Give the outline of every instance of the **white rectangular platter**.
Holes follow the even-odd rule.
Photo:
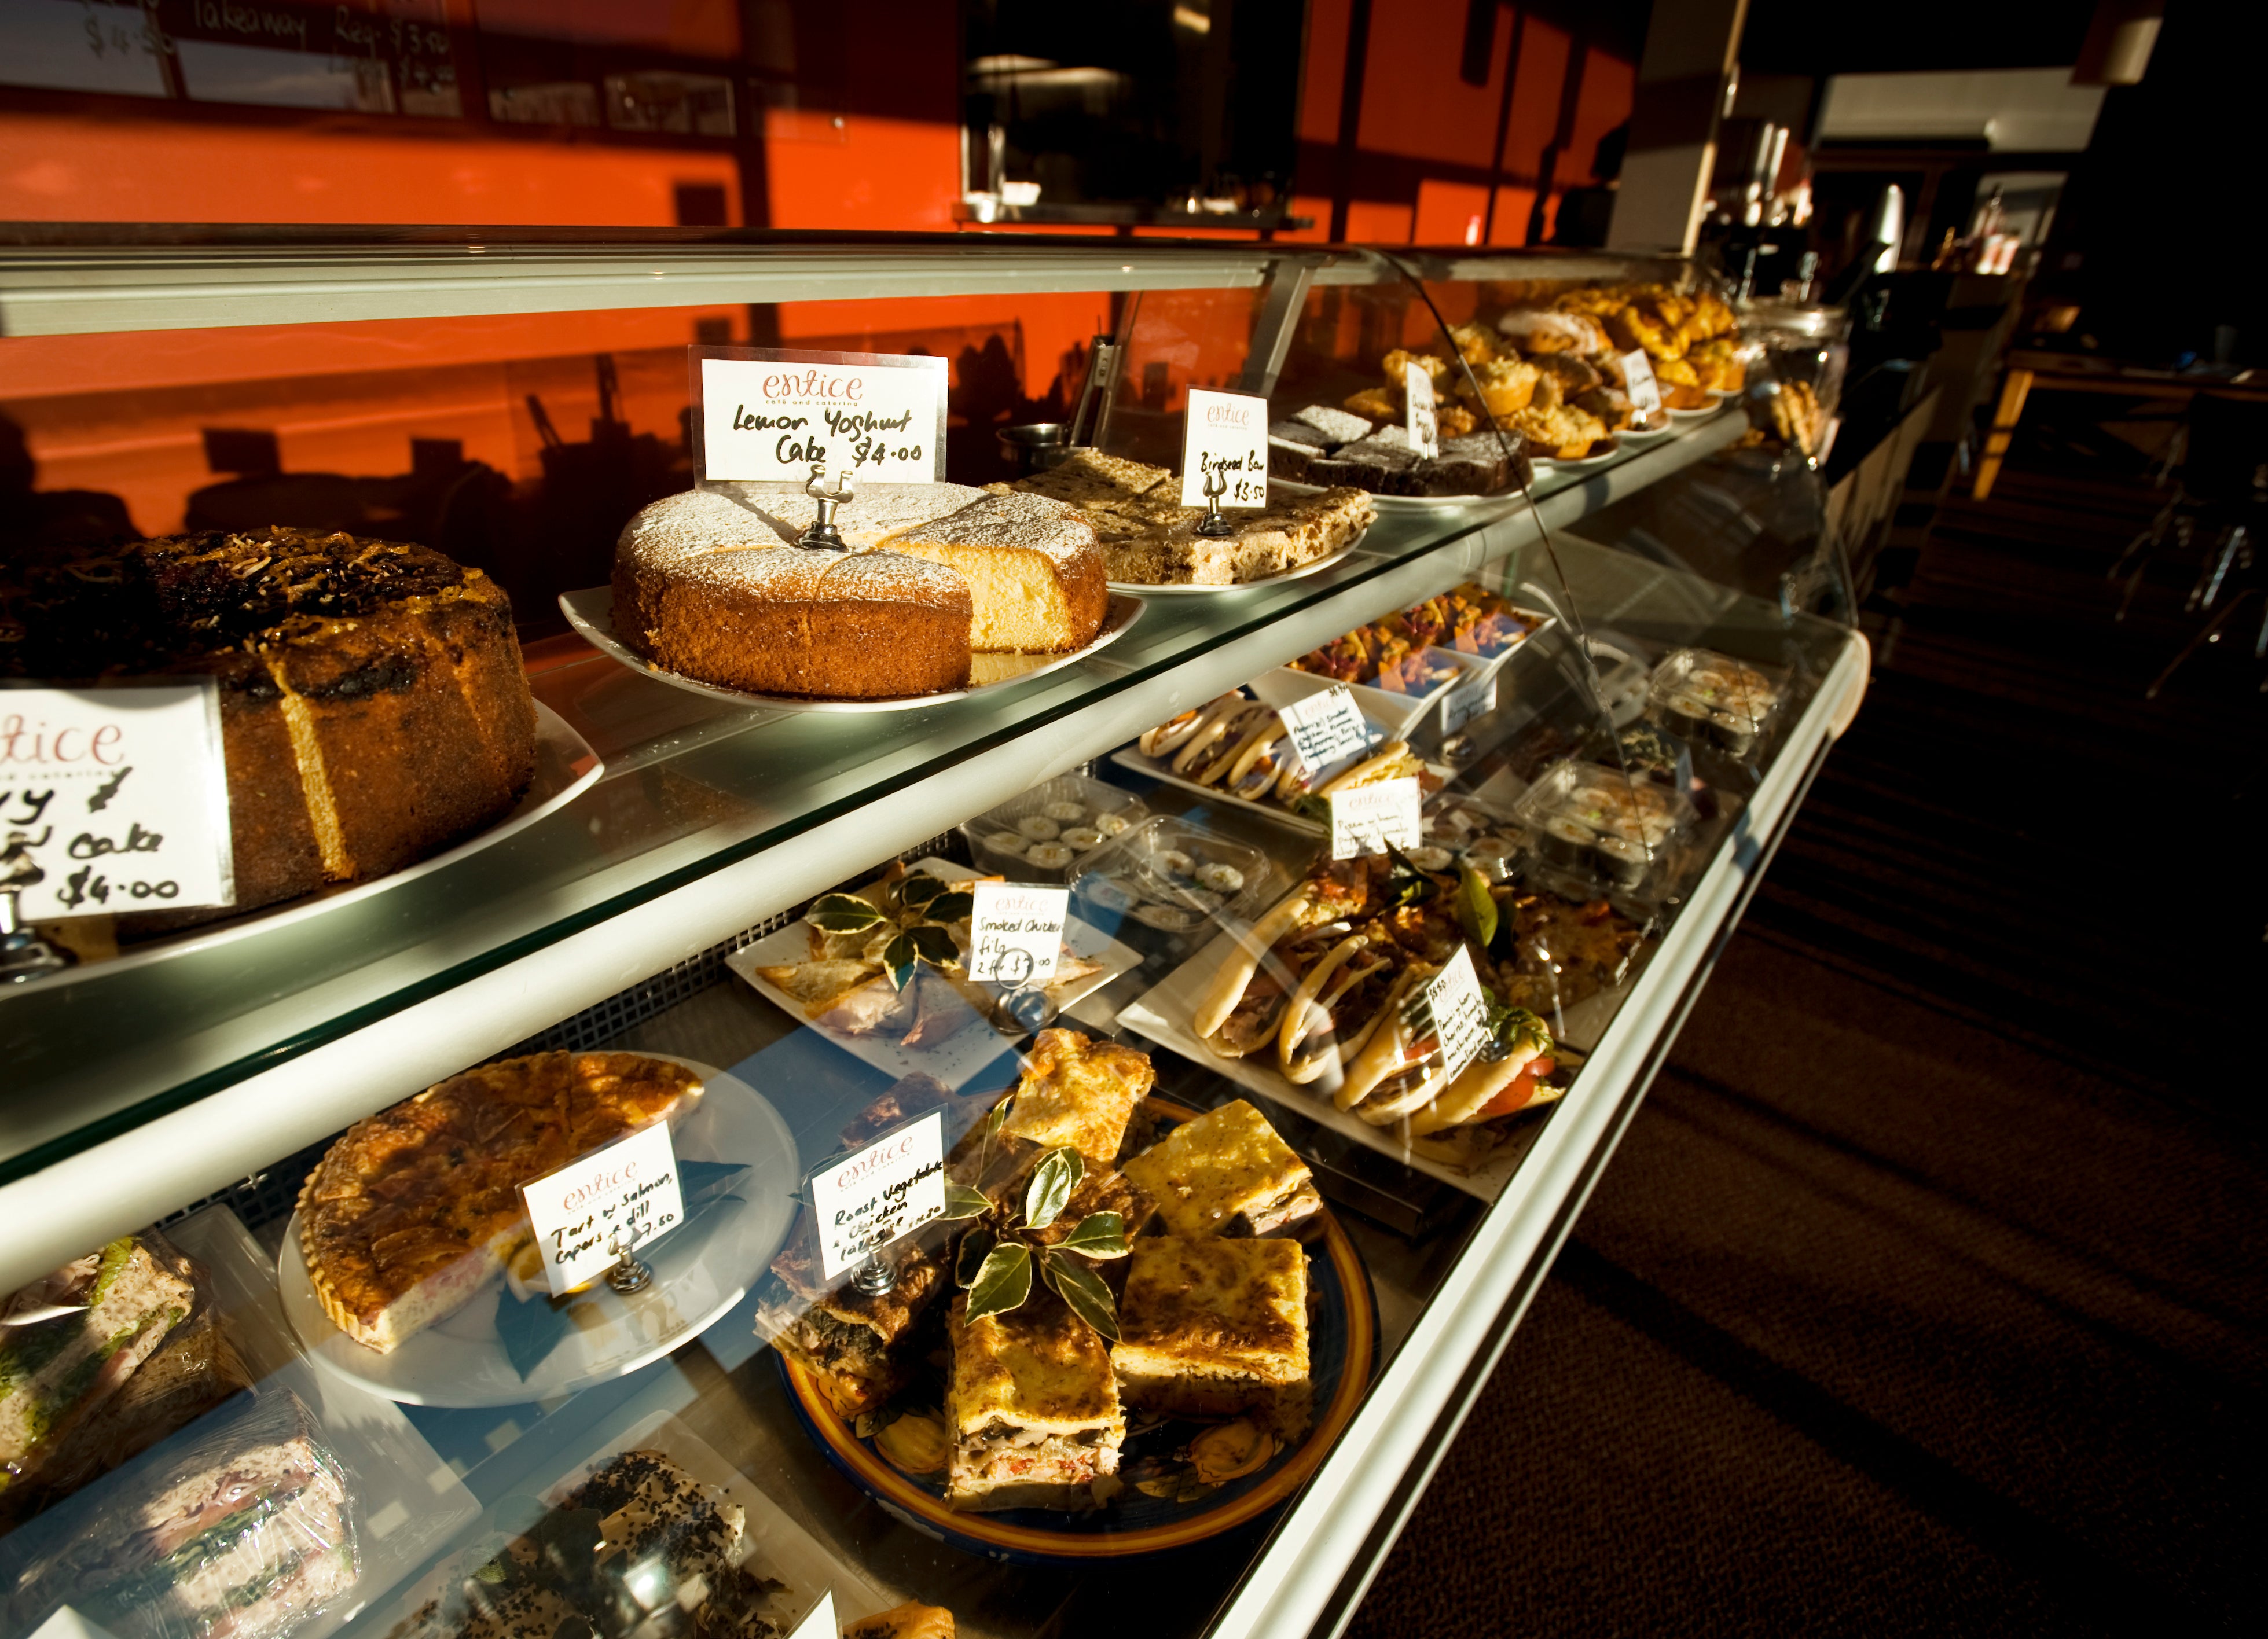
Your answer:
[[[1196,1003],[1210,980],[1235,948],[1235,935],[1224,931],[1117,1016],[1119,1024],[1236,1083],[1425,1174],[1486,1201],[1494,1201],[1507,1184],[1526,1146],[1505,1145],[1474,1172],[1466,1174],[1408,1150],[1395,1128],[1375,1127],[1351,1112],[1338,1110],[1329,1095],[1294,1084],[1278,1072],[1271,1059],[1257,1055],[1245,1060],[1219,1056],[1205,1047],[1190,1026]],[[1571,1046],[1588,1048],[1602,1033],[1632,981],[1626,978],[1623,986],[1593,996],[1568,1011],[1562,1033]],[[1580,1079],[1572,1097],[1581,1096]]]
[[[810,1025],[819,1035],[894,1079],[922,1072],[956,1090],[1011,1048],[1009,1040],[979,1020],[930,1048],[909,1049],[894,1041],[852,1036]],[[1074,915],[1067,920],[1064,933],[1065,950],[1099,966],[1101,971],[1049,992],[1060,1011],[1142,964],[1143,955]],[[799,921],[725,957],[731,970],[791,1018],[807,1025],[803,1007],[757,974],[758,967],[795,964],[809,959],[809,929]],[[912,867],[954,883],[976,879],[978,871],[933,856],[916,862]]]

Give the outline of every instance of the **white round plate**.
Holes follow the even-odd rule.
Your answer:
[[[659,682],[734,704],[784,711],[865,713],[919,709],[987,693],[1081,661],[1124,634],[1139,618],[1145,606],[1139,598],[1113,593],[1102,626],[1094,641],[1082,649],[1064,655],[976,655],[971,687],[961,690],[880,700],[828,700],[759,694],[703,682],[655,666],[623,644],[615,633],[611,620],[612,591],[607,586],[559,593],[558,605],[575,630],[617,662]],[[1171,589],[1140,587],[1141,593]]]
[[[1570,459],[1551,457],[1532,458],[1534,465],[1539,469],[1559,473],[1585,470],[1605,465],[1618,458],[1623,453],[1618,435],[1602,441],[1609,446],[1603,453],[1594,453],[1583,458]]]
[[[1157,584],[1144,583],[1108,583],[1113,592],[1148,597],[1153,595],[1219,595],[1273,586],[1314,575],[1343,561],[1357,548],[1368,532],[1366,528],[1332,554],[1261,579],[1226,585]],[[1322,493],[1311,488],[1301,486],[1303,493]]]
[[[1515,488],[1487,495],[1460,495],[1436,496],[1408,496],[1373,494],[1371,499],[1380,515],[1409,514],[1429,515],[1461,511],[1484,505],[1498,504],[1521,500],[1521,491]],[[1323,493],[1320,487],[1293,481],[1270,478],[1270,486],[1292,495],[1309,496]]]
[[[556,712],[537,701],[535,770],[529,786],[512,810],[486,829],[449,849],[390,874],[308,894],[155,940],[130,944],[111,958],[86,960],[60,972],[15,984],[6,993],[16,996],[35,989],[76,984],[213,947],[336,910],[445,867],[505,840],[567,805],[601,777],[605,767],[593,749]]]
[[[1668,413],[1674,417],[1692,417],[1711,415],[1716,414],[1719,407],[1719,402],[1713,401],[1709,405],[1696,408],[1684,408],[1668,407]]]
[[[653,1054],[696,1070],[703,1078],[704,1094],[674,1140],[683,1159],[746,1163],[751,1169],[732,1188],[740,1199],[713,1206],[684,1229],[639,1251],[655,1277],[644,1290],[624,1298],[601,1284],[579,1300],[599,1311],[597,1324],[568,1327],[561,1343],[523,1378],[506,1355],[494,1317],[505,1285],[499,1275],[460,1308],[387,1354],[370,1349],[344,1335],[321,1310],[301,1255],[297,1213],[287,1230],[276,1274],[284,1315],[318,1368],[377,1395],[407,1403],[459,1408],[546,1400],[625,1375],[688,1342],[740,1303],[786,1238],[801,1176],[792,1132],[772,1106],[746,1083],[721,1070],[673,1055]]]

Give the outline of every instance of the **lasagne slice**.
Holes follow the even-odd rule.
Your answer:
[[[1240,1099],[1174,1128],[1164,1139],[1124,1165],[1124,1176],[1155,1205],[1157,1221],[1165,1232],[1177,1237],[1264,1236],[1297,1226],[1320,1212],[1322,1203],[1309,1170],[1253,1105]]]
[[[1305,1430],[1311,1415],[1306,1251],[1296,1240],[1157,1236],[1136,1240],[1118,1317],[1122,1336],[1110,1356],[1126,1405],[1173,1415],[1218,1416],[1241,1413],[1287,1441]]]
[[[955,1510],[984,1511],[1027,1507],[1082,1511],[1100,1506],[1116,1488],[1115,1477],[1124,1427],[1109,1351],[1100,1336],[1049,1293],[1037,1290],[1023,1305],[1009,1312],[965,1320],[966,1297],[955,1297],[948,1323],[953,1363],[945,1407],[954,1440],[946,1501]]]

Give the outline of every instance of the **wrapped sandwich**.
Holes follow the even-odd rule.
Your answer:
[[[249,1383],[223,1334],[205,1291],[205,1272],[153,1231],[114,1240],[11,1296],[0,1338],[0,1530],[4,1530],[143,1451]]]
[[[122,1639],[282,1639],[354,1588],[357,1575],[356,1526],[348,1473],[321,1440],[308,1409],[288,1390],[274,1389],[241,1400],[80,1499],[59,1547],[34,1557],[19,1583],[11,1616],[32,1627],[64,1602]]]

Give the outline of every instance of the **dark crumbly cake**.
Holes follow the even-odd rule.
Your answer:
[[[394,1629],[391,1639],[615,1639],[660,1634],[681,1639],[775,1639],[781,1629],[770,1613],[774,1596],[788,1591],[782,1584],[754,1574],[740,1562],[746,1526],[736,1507],[727,1518],[708,1488],[661,1452],[635,1449],[611,1457],[536,1525],[440,1597],[426,1602]]]
[[[75,684],[214,676],[219,680],[239,911],[403,868],[502,817],[534,774],[534,714],[504,592],[484,575],[422,546],[276,526],[242,534],[217,531],[23,557],[0,564],[0,676]],[[121,917],[121,932],[151,931],[230,913],[211,909]]]

